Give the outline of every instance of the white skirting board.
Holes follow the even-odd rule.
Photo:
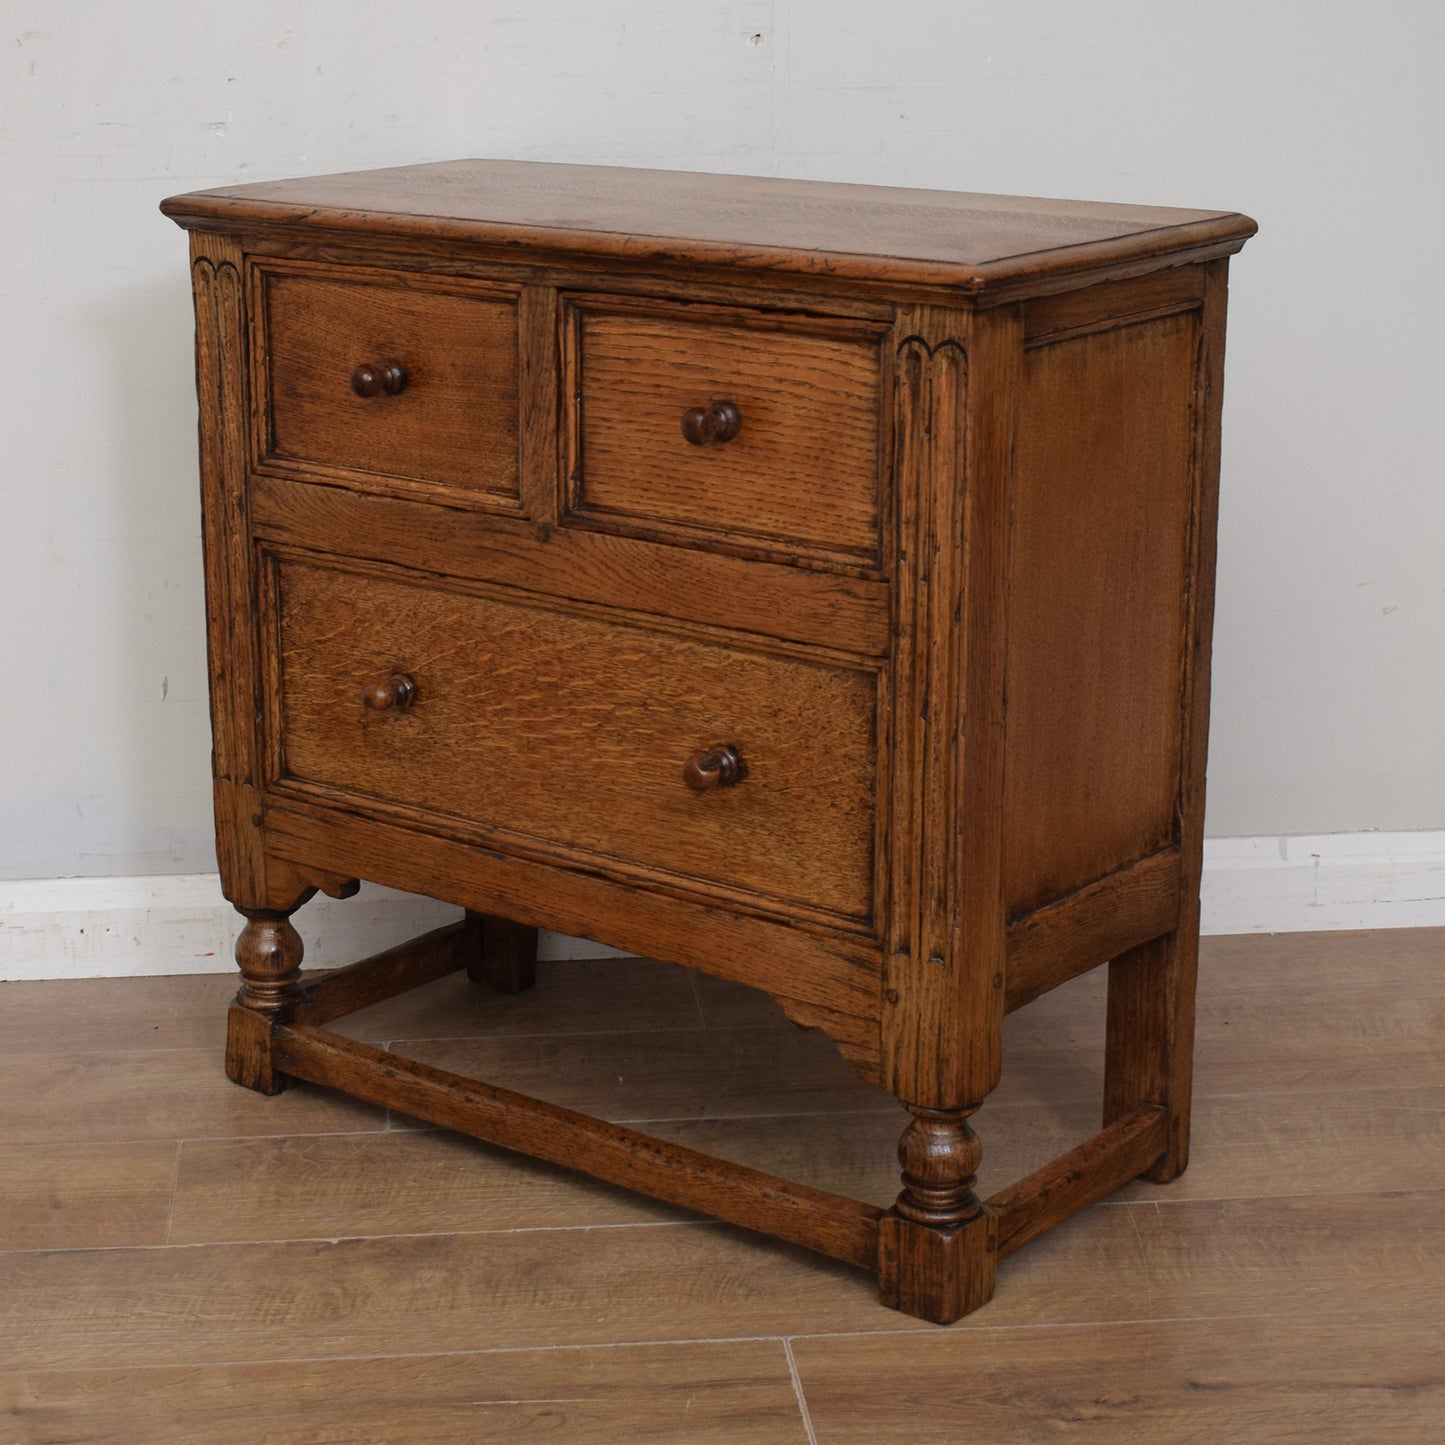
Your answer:
[[[1211,839],[1206,844],[1202,926],[1208,934],[1445,926],[1445,831]],[[0,881],[0,980],[128,976],[230,971],[238,917],[221,895],[216,874],[129,876]],[[296,916],[310,966],[334,966],[356,960],[460,916],[459,910],[424,898],[368,885],[352,900],[315,899]],[[544,933],[541,956],[551,958],[607,956],[617,951],[584,941]]]

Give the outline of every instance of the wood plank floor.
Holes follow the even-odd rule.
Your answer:
[[[947,1330],[882,1310],[865,1274],[310,1087],[268,1100],[229,1085],[220,1071],[224,1005],[234,985],[222,977],[0,984],[0,1444],[55,1442],[664,1442],[668,1445],[942,1445],[1048,1441],[1443,1441],[1445,1429],[1445,930],[1206,939],[1202,956],[1194,1163],[1173,1186],[1132,1185],[1005,1263],[993,1303]],[[826,1187],[885,1204],[895,1192],[899,1106],[854,1079],[823,1038],[793,1028],[760,996],[646,959],[544,963],[536,992],[515,998],[473,989],[458,975],[352,1017],[352,1035]],[[1101,1084],[1102,978],[1092,974],[1011,1017],[1006,1081],[979,1116],[985,1192],[1010,1181],[1093,1131]]]

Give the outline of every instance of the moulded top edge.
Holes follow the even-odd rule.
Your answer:
[[[1226,254],[1238,250],[1257,228],[1250,218],[1234,213],[686,172],[509,161],[466,160],[227,187],[171,197],[160,208],[181,225],[289,232],[365,235],[626,259],[956,288],[968,293],[1070,273],[1193,253]]]

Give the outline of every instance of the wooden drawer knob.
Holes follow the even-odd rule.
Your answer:
[[[700,792],[733,785],[740,781],[742,774],[742,763],[738,752],[730,746],[718,746],[690,758],[683,767],[683,780],[690,789]]]
[[[386,680],[369,683],[363,690],[362,701],[365,707],[373,711],[405,710],[415,702],[417,695],[417,687],[414,679],[409,674],[393,673]]]
[[[730,401],[714,401],[704,408],[694,408],[684,412],[681,419],[681,432],[689,443],[700,446],[712,443],[724,443],[736,437],[741,430],[742,418],[737,407]]]
[[[356,395],[366,399],[383,395],[393,396],[402,392],[407,384],[407,373],[399,363],[362,363],[353,370],[350,379],[351,388]]]

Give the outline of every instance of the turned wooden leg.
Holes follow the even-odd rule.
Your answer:
[[[302,940],[290,920],[289,911],[243,910],[248,921],[237,939],[236,957],[241,970],[241,985],[228,1017],[226,1072],[233,1081],[263,1094],[279,1094],[291,1081],[272,1069],[270,1042],[272,1024],[286,1020],[305,997],[300,981],[300,967],[304,950]]]
[[[538,930],[500,918],[469,911],[466,916],[469,927],[475,930],[475,944],[466,970],[472,983],[488,985],[500,991],[517,994],[535,986]]]
[[[1164,1107],[1170,1115],[1166,1153],[1141,1176],[1160,1183],[1175,1179],[1188,1165],[1198,938],[1197,927],[1181,929],[1135,948],[1109,964],[1103,1121],[1106,1127],[1146,1104]]]
[[[950,1323],[988,1302],[994,1290],[996,1258],[996,1219],[974,1192],[975,1178],[982,1146],[968,1121],[978,1106],[954,1111],[938,1111],[908,1106],[914,1117],[901,1136],[899,1148],[903,1187],[891,1213],[880,1219],[879,1258],[880,1299],[885,1305],[936,1323]]]

